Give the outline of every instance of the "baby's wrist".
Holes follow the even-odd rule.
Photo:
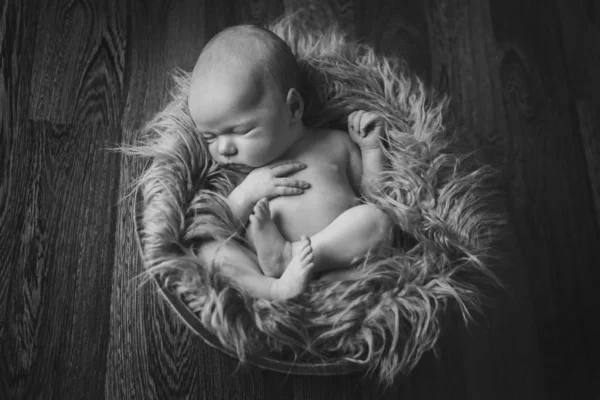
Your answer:
[[[381,148],[380,144],[378,142],[377,144],[367,145],[359,145],[361,151],[367,151],[380,150]]]
[[[227,199],[227,203],[233,214],[238,219],[240,224],[245,226],[248,222],[248,218],[251,213],[255,203],[251,203],[248,198],[248,195],[242,190],[240,190],[238,185],[230,194]]]
[[[254,205],[258,200],[254,201],[251,194],[241,186],[238,186],[231,192],[230,197],[233,196],[235,201],[239,204],[241,208],[246,208]]]

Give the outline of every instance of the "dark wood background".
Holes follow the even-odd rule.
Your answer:
[[[593,0],[224,0],[105,0],[1,0],[0,10],[0,399],[158,399],[181,398],[228,399],[578,399],[597,398],[598,366],[597,289],[600,265],[600,4]],[[133,176],[139,173],[141,164],[103,150],[123,141],[131,141],[137,129],[167,102],[170,83],[167,73],[176,66],[189,70],[206,40],[223,27],[242,22],[263,22],[302,5],[335,18],[351,33],[384,53],[403,54],[426,81],[453,97],[452,112],[465,144],[483,149],[488,161],[505,170],[506,203],[514,230],[498,271],[509,291],[492,290],[485,318],[466,330],[451,315],[436,358],[427,353],[413,373],[384,392],[370,378],[288,376],[251,367],[237,369],[237,362],[206,345],[175,318],[152,286],[140,287],[134,278],[142,272],[132,230],[131,199],[121,200]]]

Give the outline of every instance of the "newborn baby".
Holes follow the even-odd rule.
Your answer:
[[[296,60],[286,43],[270,31],[254,26],[235,26],[220,32],[204,48],[193,71],[188,103],[190,114],[198,130],[207,142],[211,157],[222,166],[246,174],[245,180],[230,193],[227,201],[240,226],[249,223],[247,231],[248,240],[255,246],[257,256],[232,242],[204,244],[199,251],[207,262],[215,262],[232,282],[254,296],[279,300],[293,298],[304,291],[313,273],[337,270],[327,276],[332,278],[375,245],[390,243],[392,223],[385,213],[373,205],[360,202],[361,193],[368,196],[369,184],[382,169],[383,155],[379,142],[380,125],[376,114],[357,110],[348,117],[348,132],[328,129],[316,129],[305,126],[302,121],[304,102],[297,89],[299,76]]]

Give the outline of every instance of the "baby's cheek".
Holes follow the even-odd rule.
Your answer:
[[[252,157],[252,161],[255,166],[263,166],[270,163],[275,160],[277,156],[273,151],[269,149],[265,149],[265,151],[262,151],[254,153]]]
[[[214,144],[209,144],[208,149],[209,149],[209,153],[210,157],[214,160],[218,160],[216,149]]]

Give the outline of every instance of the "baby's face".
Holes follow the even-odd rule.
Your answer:
[[[285,100],[271,85],[238,73],[229,73],[226,79],[195,79],[190,90],[189,103],[190,114],[199,131],[208,143],[211,156],[218,163],[228,168],[246,173],[255,168],[263,166],[281,157],[292,144],[294,138],[289,133],[291,113]]]

